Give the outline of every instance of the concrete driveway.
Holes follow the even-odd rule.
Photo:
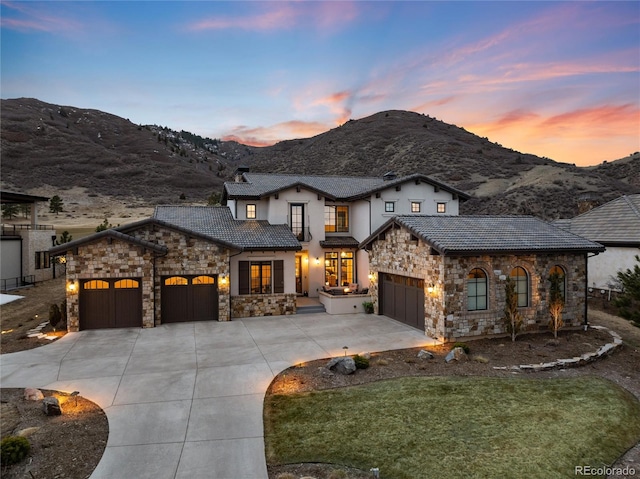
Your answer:
[[[351,354],[430,345],[436,343],[416,330],[383,316],[356,314],[332,316],[325,313],[288,316],[242,319],[229,322],[204,322],[171,324],[149,329],[118,329],[70,333],[54,343],[40,348],[1,356],[1,387],[36,387],[70,392],[74,390],[103,407],[109,420],[109,437],[105,452],[91,478],[216,479],[267,479],[264,449],[262,410],[265,391],[275,375],[296,363],[345,354],[342,347],[347,345]]]

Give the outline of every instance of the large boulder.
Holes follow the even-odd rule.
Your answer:
[[[454,360],[457,361],[463,361],[467,359],[467,356],[462,347],[458,347],[454,348],[449,352],[445,358],[445,361],[448,363]]]
[[[347,356],[343,357],[337,357],[330,360],[326,367],[328,370],[341,374],[346,375],[353,374],[356,370],[356,366],[355,362],[352,357]]]
[[[62,409],[60,404],[57,398],[53,397],[46,397],[43,401],[43,411],[46,415],[50,416],[61,415],[62,413]]]

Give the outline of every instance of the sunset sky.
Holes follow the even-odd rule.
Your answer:
[[[49,1],[1,1],[1,98],[33,97],[50,103],[102,110],[141,124],[156,124],[213,138],[232,139],[257,146],[320,134],[347,121],[391,109],[425,113],[516,150],[583,166],[621,158],[640,149],[640,1],[568,2],[484,2],[383,2],[291,2]]]

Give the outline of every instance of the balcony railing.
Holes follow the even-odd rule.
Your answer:
[[[298,241],[303,242],[307,242],[311,241],[312,237],[311,233],[309,228],[296,228],[295,231],[292,227],[292,231],[298,240]]]
[[[13,225],[9,224],[2,224],[1,233],[4,236],[15,236],[19,234],[18,232],[24,230],[49,230],[53,231],[55,229],[53,225],[41,225],[21,224],[17,224]]]
[[[18,277],[14,278],[0,279],[0,291],[7,291],[18,288],[35,284],[35,275],[27,275],[29,276]]]

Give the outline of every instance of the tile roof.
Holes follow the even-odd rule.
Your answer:
[[[68,251],[79,246],[96,242],[106,238],[111,238],[121,240],[153,251],[161,254],[167,252],[167,247],[165,246],[134,237],[114,229],[108,229],[92,235],[69,242],[56,246],[50,249],[49,252],[52,256],[64,255]]]
[[[437,251],[443,254],[465,255],[466,254],[489,253],[562,252],[573,251],[577,252],[596,251],[605,251],[603,246],[554,226],[538,218],[527,216],[427,216],[399,216],[392,218],[360,245],[367,247],[382,233],[395,224],[401,225],[426,242]]]
[[[328,236],[323,240],[319,242],[319,243],[322,248],[356,248],[359,246],[359,242],[354,238],[350,236]]]
[[[606,245],[625,244],[640,246],[640,194],[622,196],[571,219],[558,220],[553,224],[571,232]]]
[[[232,199],[242,198],[247,199],[258,199],[292,187],[299,186],[316,192],[333,200],[354,200],[364,197],[381,190],[411,181],[419,181],[433,185],[457,195],[464,201],[471,197],[467,194],[450,186],[433,179],[425,175],[415,174],[385,181],[382,177],[355,177],[279,174],[243,173],[244,182],[226,182],[224,186],[224,197]]]
[[[203,236],[241,250],[301,250],[301,245],[287,225],[274,225],[262,220],[235,220],[228,207],[186,206],[157,206],[153,215],[153,219]]]

